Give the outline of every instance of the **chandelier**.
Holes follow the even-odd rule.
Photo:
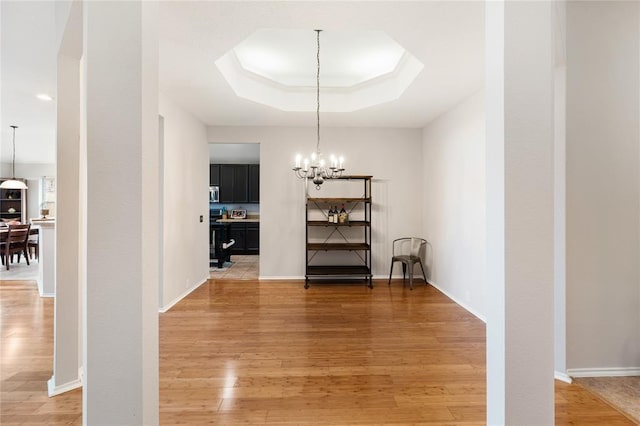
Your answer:
[[[27,189],[27,185],[22,181],[16,179],[15,176],[15,132],[18,127],[14,125],[9,126],[13,129],[13,141],[12,164],[12,178],[4,181],[0,184],[0,188],[5,189],[14,189],[16,190]]]
[[[320,151],[320,32],[323,30],[315,30],[317,34],[317,66],[316,89],[316,104],[317,134],[316,151],[311,154],[310,159],[305,158],[303,162],[301,154],[296,155],[294,171],[296,176],[301,179],[311,179],[315,185],[317,190],[319,190],[324,181],[328,179],[332,179],[340,177],[345,169],[343,168],[344,159],[342,156],[338,157],[331,155],[329,160],[329,164],[326,163]]]

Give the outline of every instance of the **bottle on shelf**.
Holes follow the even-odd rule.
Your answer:
[[[328,223],[333,223],[333,210],[332,206],[329,206],[328,214],[327,217]]]
[[[348,213],[346,212],[344,203],[343,203],[340,211],[338,219],[339,219],[339,223],[343,224],[348,223]]]
[[[336,205],[334,208],[333,223],[336,224],[338,223],[339,219],[339,213]]]

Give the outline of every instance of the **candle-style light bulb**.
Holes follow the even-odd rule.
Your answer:
[[[297,154],[295,160],[295,166],[296,168],[300,168],[301,160],[302,158],[300,154]]]
[[[344,158],[342,155],[339,159],[339,168],[342,169],[343,169],[343,166]]]
[[[308,171],[309,161],[306,157],[304,160],[304,170],[305,172]]]

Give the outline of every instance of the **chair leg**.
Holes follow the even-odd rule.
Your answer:
[[[426,278],[426,275],[424,267],[420,259],[419,258],[419,262],[422,272],[425,283],[425,285],[428,285],[428,282]]]
[[[26,248],[24,250],[24,254],[27,265],[30,265],[29,259],[29,255]]]
[[[389,278],[388,285],[392,284],[391,283],[391,279],[393,270],[394,263],[392,260],[391,264]]]
[[[408,264],[409,274],[409,280],[410,290],[413,290],[413,274],[414,264],[415,263],[411,262]]]
[[[402,263],[403,271],[403,281],[407,280],[406,279],[406,276],[407,266],[405,262]]]

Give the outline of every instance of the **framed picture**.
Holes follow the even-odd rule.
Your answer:
[[[231,212],[231,219],[245,219],[247,211],[243,209],[233,209]]]

